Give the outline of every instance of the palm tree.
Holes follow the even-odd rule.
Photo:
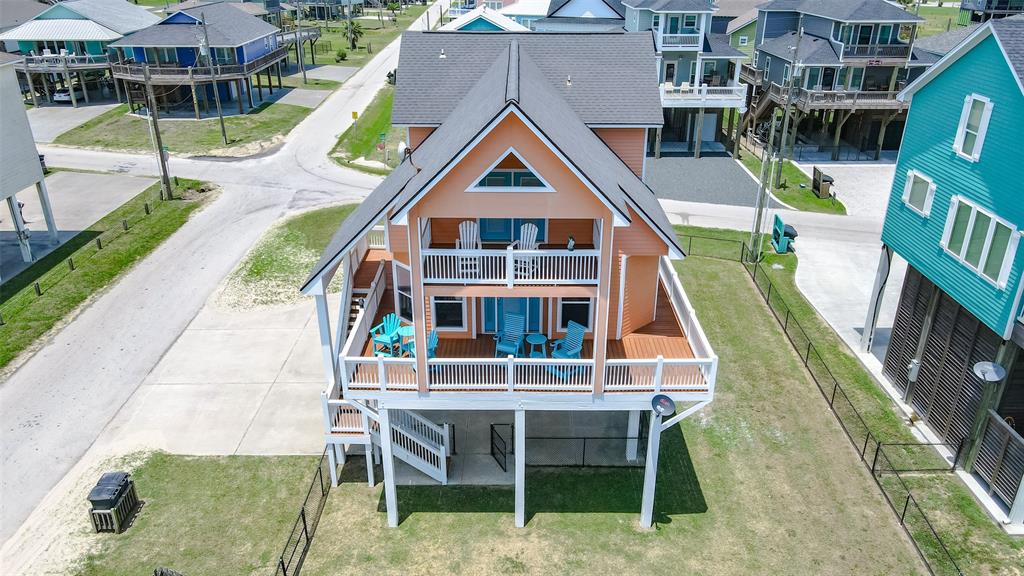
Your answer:
[[[354,21],[346,21],[343,27],[345,34],[349,37],[351,50],[355,50],[357,46],[357,42],[363,37],[364,31],[359,22],[352,20]]]

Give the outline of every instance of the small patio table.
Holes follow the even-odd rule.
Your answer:
[[[415,329],[414,325],[403,325],[398,328],[397,332],[400,339],[400,349],[404,352],[409,353],[414,346]],[[409,342],[405,342],[407,338]]]
[[[531,333],[526,337],[526,341],[530,346],[530,350],[529,357],[534,358],[546,358],[545,349],[545,345],[547,341],[547,337],[543,334],[539,333]],[[539,352],[537,349],[539,346]]]

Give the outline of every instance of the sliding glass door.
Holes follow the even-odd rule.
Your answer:
[[[526,328],[528,332],[541,332],[542,298],[499,298],[487,297],[481,299],[483,310],[483,333],[495,333],[503,329],[505,313],[519,314],[526,318]]]

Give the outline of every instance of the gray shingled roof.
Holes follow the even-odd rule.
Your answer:
[[[0,32],[27,22],[51,6],[38,2],[35,0],[3,0],[3,8],[0,12]]]
[[[158,22],[159,18],[144,8],[124,0],[65,0],[61,5],[103,26],[120,34],[127,34],[144,28]]]
[[[792,11],[815,15],[846,22],[921,22],[925,20],[885,0],[775,0],[759,9],[774,11]]]
[[[976,23],[966,26],[954,26],[949,31],[930,36],[923,38],[916,39],[914,43],[915,49],[920,49],[940,56],[944,55],[950,51],[972,34],[981,24]]]
[[[724,34],[708,34],[705,38],[702,56],[710,58],[748,58],[747,54],[731,46],[728,36]]]
[[[534,59],[560,94],[587,124],[608,125],[662,125],[663,119],[659,93],[657,89],[655,49],[650,32],[624,33],[517,33],[501,32],[468,34],[457,32],[405,32],[402,37],[398,69],[399,82],[395,92],[392,120],[397,125],[437,125],[443,122],[499,54],[516,38],[522,50]],[[573,81],[571,87],[565,84],[570,75]],[[446,58],[439,57],[443,49]]]
[[[236,47],[278,32],[276,27],[255,16],[251,16],[227,3],[216,3],[181,11],[198,20],[205,14],[210,44],[214,47]],[[157,24],[124,37],[110,45],[117,47],[198,47],[203,36],[202,28],[198,25],[184,24]],[[174,11],[168,18],[178,13]]]
[[[658,12],[706,12],[713,11],[713,7],[709,0],[622,0],[624,5],[638,9],[643,9]]]
[[[794,51],[798,34],[794,31],[781,36],[767,40],[758,46],[758,50],[786,60],[792,62],[795,55],[803,65],[839,65],[841,61],[831,42],[826,39],[804,34],[802,38],[798,52]]]
[[[1024,15],[990,21],[993,31],[1004,50],[1011,66],[1017,76],[1019,82],[1024,83]]]
[[[19,61],[23,59],[21,55],[12,54],[4,52],[0,52],[0,66],[13,63]]]
[[[729,22],[726,30],[727,34],[731,34],[743,27],[756,20],[758,16],[758,12],[756,8],[744,13],[736,16]]]
[[[515,107],[547,137],[551,142],[618,212],[626,215],[628,206],[645,218],[674,250],[683,253],[675,238],[675,233],[655,195],[583,122],[550,79],[539,62],[520,46],[517,39],[512,38],[490,62],[448,117],[394,172],[386,178],[342,224],[302,288],[306,289],[321,273],[327,269],[393,207],[398,212],[412,204],[423,189],[435,179],[489,124],[510,107]],[[403,81],[400,73],[398,83],[400,89]],[[650,89],[657,94],[656,85]]]
[[[766,0],[715,0],[718,10],[715,14],[716,17],[727,17],[738,18],[752,12],[756,19],[756,8],[766,3]]]
[[[625,14],[625,9],[621,0],[601,0],[604,2],[622,18]],[[547,16],[551,16],[560,9],[573,0],[551,0],[547,12]]]

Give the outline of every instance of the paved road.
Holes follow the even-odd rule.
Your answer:
[[[658,159],[648,158],[646,178],[648,184],[659,198],[681,201],[751,207],[755,206],[758,190],[758,184],[733,157],[706,157],[699,159],[688,157],[666,157]]]
[[[174,174],[216,182],[223,188],[223,194],[58,333],[0,387],[0,540],[7,541],[39,502],[83,454],[194,317],[214,289],[263,231],[285,213],[311,206],[364,197],[381,179],[336,166],[326,155],[351,121],[351,111],[363,111],[386,80],[386,73],[397,66],[399,43],[394,42],[382,51],[291,132],[278,152],[265,157],[232,162],[197,159],[172,159],[169,166]],[[157,173],[153,157],[39,146],[51,165],[143,175]],[[431,21],[437,21],[440,6],[431,6]],[[423,17],[409,28],[423,29]]]

